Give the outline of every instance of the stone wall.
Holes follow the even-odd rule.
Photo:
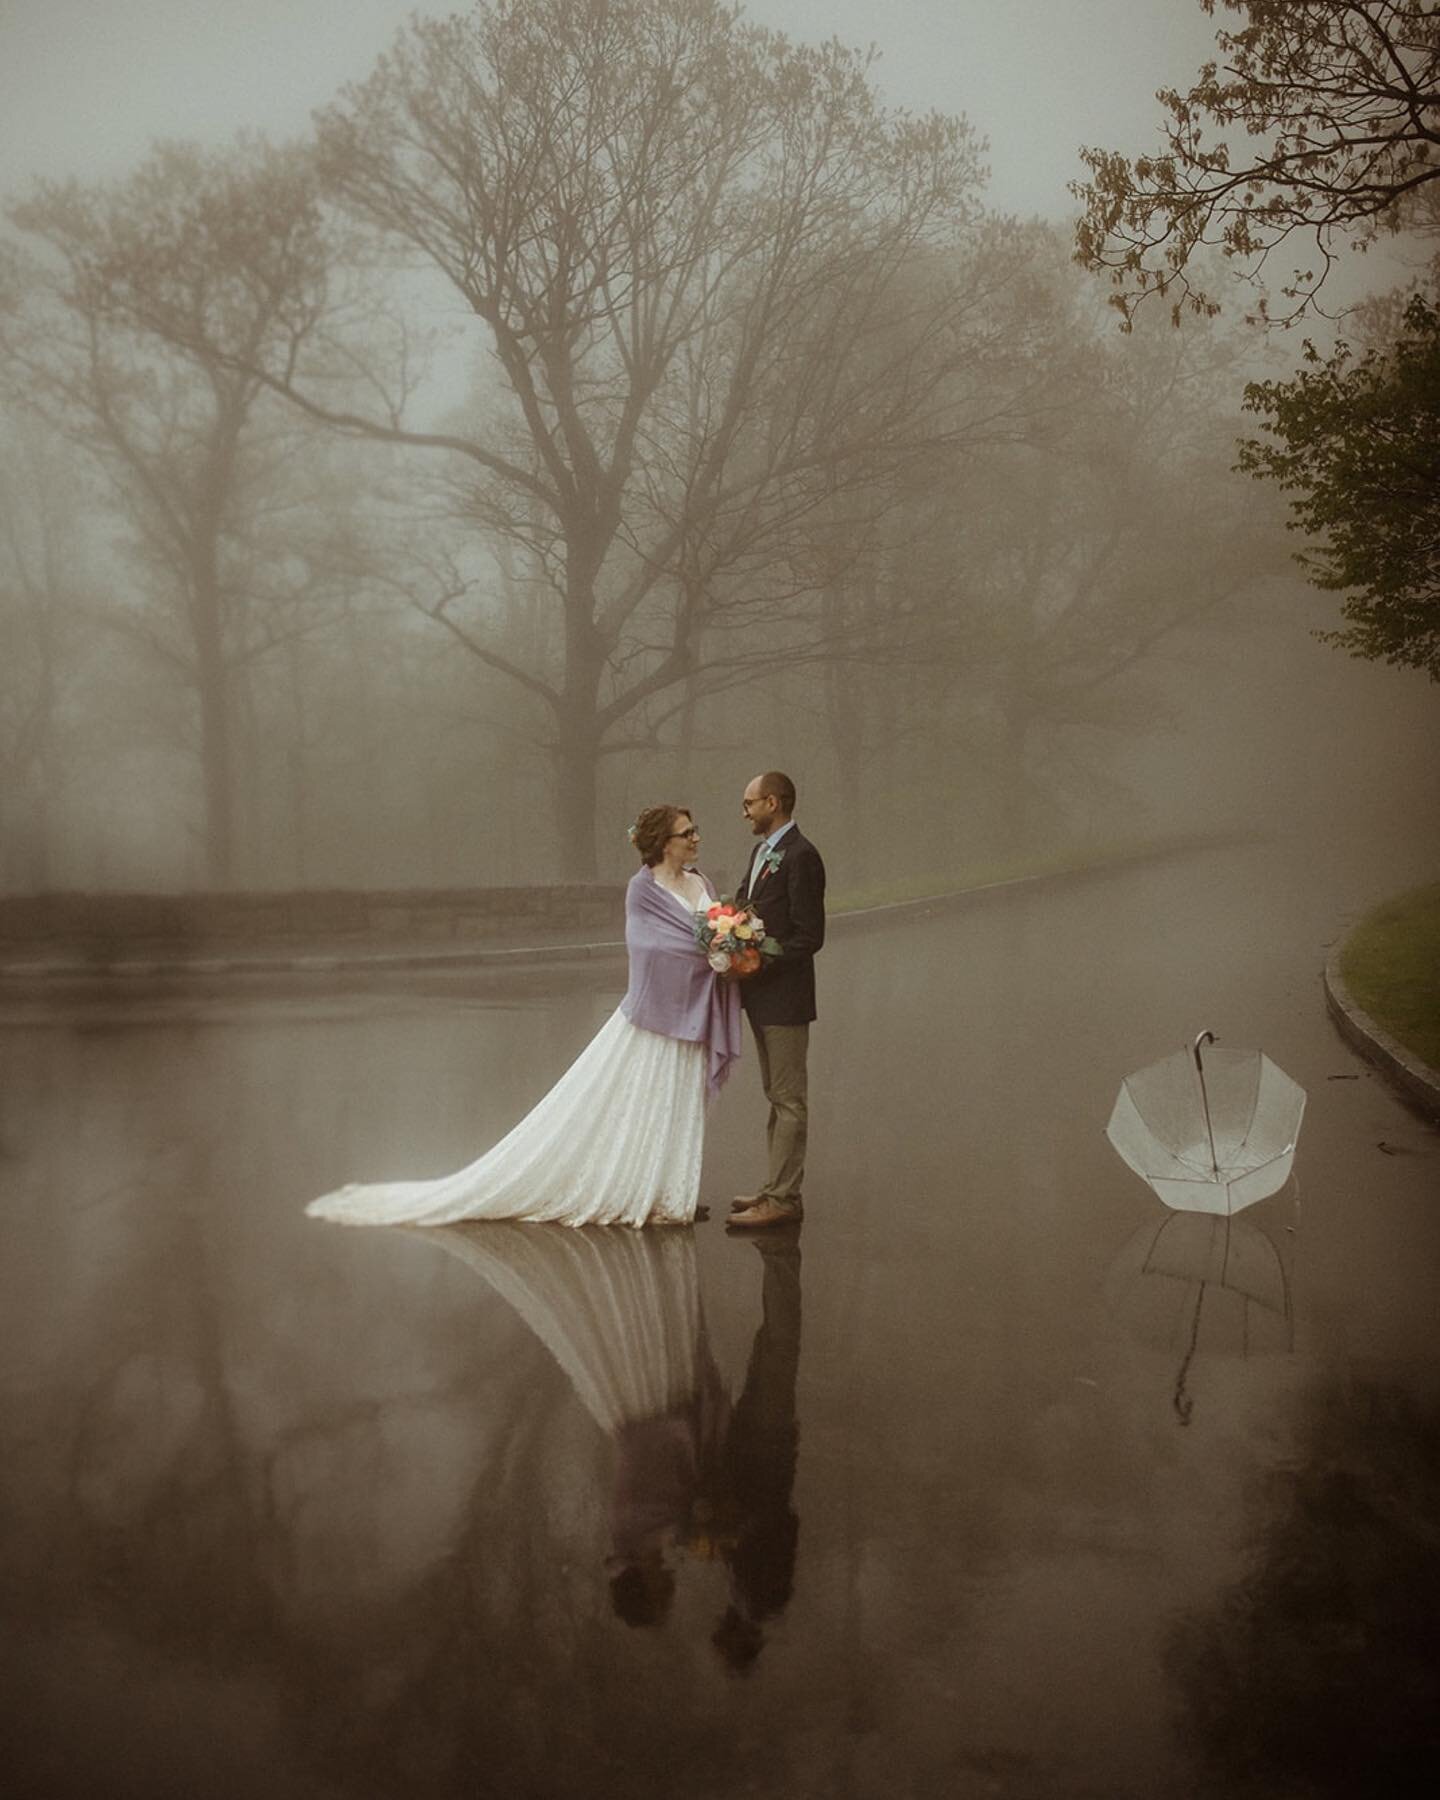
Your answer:
[[[552,887],[204,894],[68,894],[0,897],[0,955],[67,948],[102,954],[139,949],[261,948],[312,943],[476,942],[485,940],[576,941],[622,937],[624,890],[620,886],[576,884]]]

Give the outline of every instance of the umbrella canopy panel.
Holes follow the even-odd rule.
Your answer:
[[[1289,1176],[1306,1100],[1305,1091],[1259,1050],[1212,1047],[1204,1056],[1203,1075],[1191,1051],[1182,1050],[1124,1078],[1105,1134],[1125,1162],[1148,1182],[1164,1203],[1180,1210],[1231,1214],[1278,1190]]]

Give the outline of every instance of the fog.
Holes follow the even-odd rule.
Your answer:
[[[1426,793],[1436,746],[1433,697],[1421,675],[1354,664],[1311,640],[1338,610],[1302,580],[1278,495],[1233,471],[1245,380],[1294,368],[1300,343],[1245,326],[1246,297],[1173,331],[1157,308],[1127,337],[1069,251],[1079,146],[1152,142],[1155,88],[1197,66],[1214,30],[1198,8],[1114,1],[1091,6],[755,1],[746,17],[803,41],[875,45],[872,77],[887,105],[959,119],[944,143],[899,129],[890,149],[918,180],[902,208],[856,151],[836,173],[850,199],[772,195],[773,220],[688,248],[656,224],[634,294],[695,307],[690,324],[628,365],[621,327],[575,313],[571,373],[534,373],[514,307],[538,301],[537,268],[519,271],[498,328],[477,313],[445,194],[427,223],[416,168],[371,155],[382,118],[340,101],[321,134],[322,194],[311,192],[311,113],[369,74],[412,10],[395,3],[12,4],[0,10],[0,164],[13,213],[5,229],[6,406],[0,452],[2,891],[500,885],[619,878],[631,864],[624,826],[640,806],[668,797],[693,806],[721,877],[739,855],[738,792],[759,766],[791,769],[844,892],[1194,834],[1318,821],[1354,758]],[[712,94],[706,156],[742,184],[785,133]],[[773,254],[787,220],[808,242],[799,273]],[[865,191],[872,214],[842,243],[840,216]]]
[[[1159,89],[1185,88],[1218,22],[1196,0],[0,0],[0,1645],[16,1793],[450,1798],[1408,1794],[1436,1759],[1436,1133],[1336,1034],[1320,988],[1348,922],[1434,876],[1440,709],[1424,669],[1355,659],[1326,638],[1343,597],[1311,584],[1286,494],[1239,469],[1247,383],[1289,382],[1306,336],[1380,342],[1434,240],[1385,239],[1328,287],[1326,314],[1267,330],[1231,264],[1198,270],[1222,303],[1176,326],[1162,302],[1124,329],[1104,282],[1077,263],[1082,147],[1154,148]],[[754,848],[745,784],[788,771],[819,1004],[759,1029],[694,1131],[706,1056],[616,1009],[628,974],[616,884],[635,869],[627,825],[645,805],[684,804],[728,890]],[[1260,1047],[1308,1097],[1292,1175],[1243,1215],[1169,1211],[1103,1135],[1125,1075],[1200,1035]],[[343,1232],[312,1205],[348,1185],[442,1179],[534,1120],[656,1229],[471,1220]],[[694,1072],[684,1134],[664,1119],[676,1085],[575,1063],[615,1025]]]
[[[242,128],[283,136],[306,130],[311,109],[328,101],[342,83],[363,77],[411,15],[442,16],[465,9],[431,0],[251,0],[112,0],[100,9],[79,0],[6,0],[0,11],[5,44],[0,66],[0,166],[8,171],[7,188],[37,173],[94,179],[122,175],[161,136],[221,144]],[[1014,0],[1002,10],[975,0],[899,0],[881,14],[866,0],[752,0],[747,16],[801,40],[830,37],[879,51],[878,82],[892,105],[966,113],[991,145],[990,202],[1001,210],[1059,216],[1068,213],[1077,144],[1145,140],[1154,131],[1152,91],[1198,62],[1211,45],[1212,28],[1198,9],[1151,0],[1102,0],[1060,11],[1042,0]]]

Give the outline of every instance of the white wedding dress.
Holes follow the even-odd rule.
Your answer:
[[[500,1142],[469,1166],[443,1178],[349,1185],[309,1203],[305,1211],[315,1217],[351,1225],[450,1225],[466,1219],[556,1222],[576,1227],[603,1224],[685,1224],[695,1218],[702,1162],[706,1089],[706,1045],[665,1036],[634,1026],[618,1008],[556,1085]],[[688,904],[672,894],[673,902],[690,915]]]

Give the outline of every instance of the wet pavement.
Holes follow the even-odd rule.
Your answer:
[[[613,965],[502,977],[484,972],[423,990],[81,1010],[2,1026],[5,1703],[12,1792],[27,1796],[1265,1796],[1431,1792],[1440,1769],[1440,1141],[1340,1040],[1324,1015],[1324,950],[1360,907],[1432,872],[1425,848],[1381,829],[1342,869],[1316,837],[1210,849],[836,938],[822,964],[808,1220],[798,1237],[727,1239],[718,1215],[756,1177],[762,1107],[752,1058],[712,1114],[704,1190],[718,1217],[690,1232],[573,1233],[514,1225],[425,1233],[324,1227],[304,1201],[350,1178],[438,1174],[473,1157],[534,1102],[618,998]],[[1309,1091],[1295,1179],[1229,1224],[1167,1213],[1103,1139],[1119,1078],[1209,1026],[1226,1044],[1259,1044]]]

